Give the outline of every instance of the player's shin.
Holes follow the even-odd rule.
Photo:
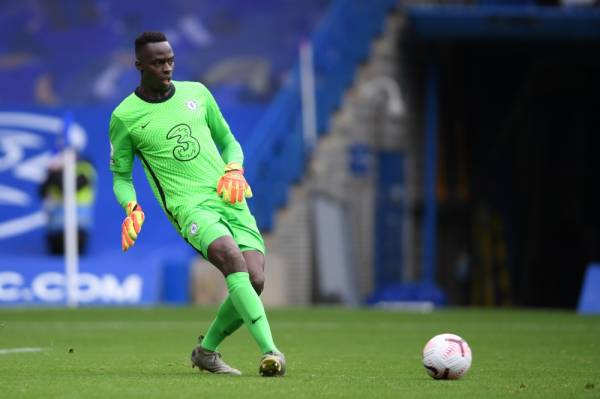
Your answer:
[[[201,344],[203,348],[214,351],[216,351],[221,342],[229,335],[236,331],[240,326],[244,324],[242,318],[237,311],[234,306],[230,296],[229,295],[221,305],[214,320],[210,326]]]
[[[238,272],[227,275],[226,280],[231,300],[235,308],[241,316],[245,324],[248,328],[251,334],[259,346],[263,354],[272,351],[278,351],[274,344],[270,328],[262,301],[252,286],[247,272]]]

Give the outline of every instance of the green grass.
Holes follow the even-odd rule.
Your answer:
[[[10,309],[0,310],[0,349],[31,347],[46,348],[42,352],[0,354],[0,397],[5,398],[229,398],[359,397],[372,398],[491,398],[495,397],[584,398],[600,397],[600,318],[579,316],[565,312],[474,310],[448,310],[426,314],[329,308],[270,310],[269,315],[277,344],[287,354],[289,374],[283,378],[262,378],[257,375],[259,352],[245,329],[241,329],[224,343],[221,349],[226,360],[244,373],[242,377],[218,376],[201,373],[191,368],[188,359],[197,335],[207,328],[215,310],[202,308],[159,308],[155,309],[52,309],[40,310]],[[473,367],[463,379],[456,381],[435,381],[426,374],[421,363],[421,348],[431,336],[444,332],[454,332],[468,341],[473,351]]]

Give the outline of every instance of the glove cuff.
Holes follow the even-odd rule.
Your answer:
[[[142,210],[140,205],[135,201],[129,201],[125,209],[126,211],[127,216],[131,215],[132,212],[136,210],[140,211]]]
[[[238,171],[243,174],[244,173],[244,169],[241,163],[235,162],[229,162],[225,167],[225,173],[233,171]]]

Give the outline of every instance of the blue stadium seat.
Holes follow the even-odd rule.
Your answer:
[[[593,263],[588,266],[583,280],[578,307],[578,313],[583,314],[600,314],[600,263]]]

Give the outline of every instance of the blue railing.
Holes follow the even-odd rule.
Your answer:
[[[256,195],[250,204],[261,229],[270,231],[273,227],[273,216],[275,211],[286,203],[290,185],[301,178],[311,150],[305,148],[302,132],[302,117],[300,87],[300,69],[298,63],[291,72],[287,80],[251,135],[245,148],[248,178]],[[340,105],[344,91],[351,85],[357,67],[368,57],[371,40],[383,30],[385,15],[397,4],[397,0],[337,0],[333,4],[311,38],[314,59],[317,134],[322,135],[329,129],[329,117]]]

